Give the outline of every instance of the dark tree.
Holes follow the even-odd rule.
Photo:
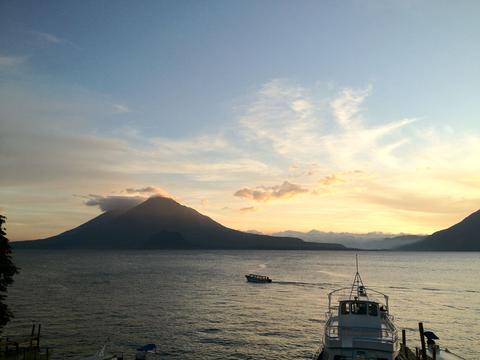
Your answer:
[[[0,332],[13,316],[13,315],[8,308],[5,302],[7,295],[7,287],[13,283],[13,277],[18,271],[17,267],[14,264],[11,257],[11,250],[8,239],[6,237],[6,232],[4,226],[7,218],[0,214]]]

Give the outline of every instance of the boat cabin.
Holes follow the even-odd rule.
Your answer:
[[[348,326],[377,327],[380,325],[382,317],[387,314],[387,310],[385,306],[373,301],[348,300],[344,300],[339,302],[338,322],[340,326]]]

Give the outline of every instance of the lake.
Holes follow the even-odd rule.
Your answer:
[[[327,293],[333,289],[351,285],[355,271],[355,252],[305,251],[113,251],[16,251],[14,258],[21,271],[9,293],[8,302],[16,317],[5,330],[4,334],[27,334],[33,322],[42,324],[42,345],[54,347],[54,359],[76,359],[95,353],[105,342],[112,352],[125,352],[125,359],[132,359],[136,347],[148,343],[157,343],[161,359],[309,359],[321,343],[327,303]],[[366,285],[389,295],[391,311],[399,327],[407,329],[407,340],[411,346],[418,343],[418,321],[422,321],[441,338],[440,344],[469,359],[480,359],[480,253],[359,252],[360,272]],[[251,272],[268,275],[275,281],[271,284],[252,284],[245,281],[244,275]]]

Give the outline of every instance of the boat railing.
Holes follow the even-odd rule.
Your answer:
[[[394,323],[394,316],[390,314],[383,314],[382,317],[386,326],[387,326],[391,329],[395,329],[396,327]]]
[[[349,327],[345,326],[331,325],[327,324],[325,327],[325,334],[328,339],[333,340],[340,338],[340,332],[342,336],[349,336],[357,338],[365,338],[379,340],[383,342],[390,342],[395,343],[398,339],[398,334],[396,328],[389,328],[391,329],[383,328],[381,329],[364,327],[354,326]]]
[[[346,300],[353,300],[356,298],[352,296],[351,288],[344,287],[344,288],[337,289],[332,291],[328,294],[329,309],[331,310],[338,309],[338,302]],[[366,300],[376,302],[380,304],[385,304],[388,312],[388,303],[389,297],[385,294],[381,292],[365,286],[363,287],[365,292],[365,296],[358,300]]]

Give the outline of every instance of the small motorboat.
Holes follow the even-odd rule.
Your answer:
[[[267,276],[266,276],[255,274],[247,274],[249,275],[245,275],[247,282],[262,283],[270,283],[273,281]]]

